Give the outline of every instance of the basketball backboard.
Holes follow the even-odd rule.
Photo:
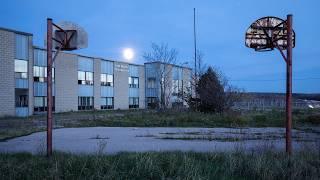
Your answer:
[[[88,46],[88,37],[87,33],[83,28],[76,24],[72,22],[66,21],[64,21],[57,24],[53,24],[53,29],[52,34],[53,44],[52,48],[55,49],[59,49],[63,51],[68,51],[85,48]]]
[[[275,48],[279,48],[277,49],[283,50],[287,49],[287,26],[286,21],[283,20],[277,17],[267,16],[269,17],[264,17],[259,19],[252,24],[251,24],[246,33],[245,45],[250,48],[252,48],[256,50],[257,51],[269,51],[274,49]],[[294,48],[295,44],[295,34],[293,30],[293,43],[292,45]]]

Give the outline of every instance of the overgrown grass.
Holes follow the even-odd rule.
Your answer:
[[[62,153],[54,153],[53,157],[49,159],[45,157],[22,153],[18,154],[0,154],[0,179],[320,179],[320,162],[319,153],[311,152],[301,152],[293,154],[290,158],[285,154],[268,151],[260,153],[244,153],[240,151],[232,153],[202,153],[164,152],[134,153],[122,153],[115,155],[74,155]]]
[[[10,138],[24,136],[37,132],[44,131],[47,129],[43,128],[36,128],[38,127],[31,128],[25,127],[27,128],[23,128],[11,129],[13,128],[7,129],[1,129],[0,132],[0,142],[2,141],[6,141],[8,139],[12,139]]]
[[[90,111],[76,112],[58,113],[54,114],[54,124],[55,128],[64,127],[93,127],[100,126],[123,127],[284,127],[285,123],[285,113],[281,111],[258,112],[258,111],[242,113],[238,112],[230,112],[222,114],[208,114],[197,112],[182,111],[184,112],[171,111],[161,112],[144,110],[128,111],[114,110],[116,111]],[[25,135],[30,133],[44,130],[46,125],[46,115],[37,115],[26,118],[19,118],[9,117],[0,119],[0,140],[18,136]],[[293,127],[297,128],[301,126],[309,125],[311,126],[320,125],[320,114],[319,110],[297,110],[293,112]]]
[[[107,112],[103,111],[98,111],[92,114],[89,122],[88,118],[83,120],[78,120],[79,126],[103,126],[142,127],[242,127],[246,126],[255,127],[283,127],[285,123],[285,111],[256,111],[243,113],[237,112],[230,112],[222,114],[213,114],[185,111],[181,112],[171,111],[164,112],[150,111],[111,111]],[[316,110],[301,110],[293,112],[293,125],[297,126],[305,124],[320,125],[320,112]],[[56,122],[65,126],[74,126],[73,121],[60,121],[57,117]]]

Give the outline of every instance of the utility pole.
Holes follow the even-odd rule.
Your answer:
[[[195,88],[194,89],[195,97],[197,100],[198,96],[198,95],[196,91],[196,87],[198,82],[197,67],[197,49],[196,34],[196,10],[194,7],[194,23],[193,21],[194,29],[193,27],[194,33],[194,86]],[[198,109],[198,103],[196,100],[196,112]]]

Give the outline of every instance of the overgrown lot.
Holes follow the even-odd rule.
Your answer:
[[[277,111],[259,112],[255,111],[242,113],[238,112],[230,112],[222,114],[207,114],[198,112],[178,111],[170,111],[162,112],[145,110],[125,111],[115,110],[117,111],[94,111],[76,112],[58,113],[54,114],[54,128],[69,127],[84,127],[107,126],[132,127],[284,127],[285,121],[285,112],[281,111]],[[46,117],[44,113],[43,115],[37,115],[26,118],[19,118],[9,117],[0,119],[0,140],[4,140],[10,138],[24,135],[39,131],[43,131],[46,127]],[[316,126],[320,125],[320,110],[295,110],[293,113],[293,124],[294,128]]]
[[[202,153],[164,152],[134,153],[122,153],[115,155],[76,155],[61,153],[55,153],[50,160],[45,157],[22,153],[18,154],[0,154],[0,179],[320,179],[320,163],[319,152],[312,152],[308,151],[296,153],[290,158],[285,154],[268,151],[257,153],[244,153],[240,151],[232,153]]]

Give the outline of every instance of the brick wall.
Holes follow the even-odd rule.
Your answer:
[[[34,102],[33,85],[33,37],[31,36],[29,36],[28,46],[29,50],[28,56],[29,54],[28,67],[28,76],[29,84],[28,82],[29,87],[28,96],[28,102],[29,112],[28,110],[29,115],[32,115],[34,110]]]
[[[129,98],[128,93],[129,93],[128,74],[128,63],[114,62],[114,109],[128,109],[129,107]]]
[[[100,103],[101,95],[101,88],[100,84],[101,84],[100,80],[101,74],[101,60],[99,59],[95,59],[93,60],[94,66],[94,108],[97,109],[101,109]]]
[[[69,54],[61,52],[60,53],[55,61],[55,82],[56,104],[55,109],[56,107],[56,112],[71,111],[77,111],[78,109],[78,73],[77,68],[78,70],[78,64],[77,55]]]
[[[14,59],[15,37],[15,33],[11,32],[0,30],[0,75],[1,79],[0,92],[0,116],[14,116],[15,114],[15,91],[14,70]]]
[[[145,107],[145,73],[144,66],[139,66],[139,107],[140,109],[144,109]]]

